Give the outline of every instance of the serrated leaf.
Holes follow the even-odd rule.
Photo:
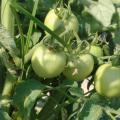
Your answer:
[[[93,103],[87,102],[84,107],[79,116],[80,116],[79,119],[84,120],[99,120],[101,118],[103,111],[101,106],[99,105],[97,105]]]
[[[94,2],[89,5],[86,10],[88,11],[86,12],[88,12],[99,21],[102,25],[106,27],[110,25],[111,24],[111,20],[113,15],[115,12],[115,6],[114,8],[113,4],[111,0],[98,0],[98,2]]]
[[[79,119],[84,120],[99,120],[99,119],[102,115],[103,111],[102,106],[105,106],[106,104],[106,100],[102,97],[100,96],[96,93],[94,93],[83,105],[82,110],[80,107],[80,110],[78,114]],[[97,110],[97,114],[96,112]]]
[[[40,82],[33,80],[28,80],[23,82],[17,86],[16,91],[13,97],[13,104],[17,107],[19,111],[18,111],[23,120],[28,120],[30,119],[31,111],[36,102],[37,98],[41,96],[42,94],[42,90],[45,88],[44,85],[43,86]]]
[[[0,120],[12,120],[8,114],[8,113],[2,110],[0,110]]]

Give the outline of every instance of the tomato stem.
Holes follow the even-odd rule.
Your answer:
[[[1,23],[11,34],[12,37],[14,34],[14,25],[15,21],[14,20],[14,16],[11,8],[11,4],[13,0],[2,0],[1,3],[2,1],[1,6]]]

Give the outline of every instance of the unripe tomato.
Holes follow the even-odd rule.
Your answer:
[[[51,9],[46,16],[44,23],[44,24],[58,35],[59,35],[64,32],[66,31],[70,31],[68,32],[67,32],[65,36],[66,40],[70,38],[71,40],[74,36],[73,31],[77,33],[79,29],[79,23],[76,16],[72,13],[69,15],[64,19],[62,18],[60,17],[56,14],[54,9]],[[58,12],[59,11],[62,9],[58,8]],[[68,10],[64,8],[64,10],[65,12],[66,11]],[[63,13],[62,17],[64,16],[64,12],[63,11]],[[48,34],[47,31],[46,34]]]
[[[96,72],[94,80],[95,84],[95,88],[98,93],[104,96],[108,97],[112,97],[119,96],[120,94],[120,67],[112,66],[112,64],[111,63],[107,64],[109,63],[105,64],[104,64],[100,66]]]
[[[64,71],[63,73],[66,77],[67,78],[71,80],[76,80],[76,81],[80,80],[84,80],[85,78],[89,76],[93,69],[94,65],[94,61],[93,57],[89,54],[83,54],[82,56],[81,54],[78,58],[72,57],[74,58],[69,58],[67,65],[67,66]]]
[[[52,49],[47,48],[47,47],[42,44],[43,45],[41,45],[37,48],[33,54],[31,62],[32,63],[32,67],[34,71],[39,77],[48,78],[56,77],[57,76],[63,71],[66,64],[66,56],[64,52],[55,51]]]
[[[94,56],[98,58],[98,57],[102,57],[103,55],[103,51],[101,47],[96,45],[91,45],[90,49],[90,53]]]

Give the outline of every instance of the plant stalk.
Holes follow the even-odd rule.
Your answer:
[[[5,28],[6,29],[9,31],[12,36],[14,36],[14,25],[15,21],[14,17],[11,7],[10,3],[11,4],[13,0],[2,0],[1,3],[1,23]]]

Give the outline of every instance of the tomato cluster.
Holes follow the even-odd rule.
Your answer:
[[[49,11],[45,19],[45,20],[44,24],[50,29],[56,33],[66,44],[64,45],[64,49],[60,50],[57,49],[53,47],[47,46],[44,43],[39,46],[35,51],[32,57],[31,63],[34,71],[39,77],[46,78],[52,78],[58,76],[62,73],[66,78],[70,80],[81,81],[85,79],[89,76],[90,76],[94,69],[96,65],[98,66],[96,71],[94,75],[93,74],[95,88],[98,93],[105,96],[110,97],[119,96],[120,94],[120,68],[112,65],[112,63],[104,63],[103,65],[99,65],[98,60],[99,62],[100,58],[104,56],[103,50],[101,46],[99,45],[92,44],[89,46],[89,50],[82,50],[76,48],[79,46],[78,44],[74,50],[70,45],[72,43],[67,41],[72,41],[74,37],[75,39],[79,29],[79,23],[76,16],[72,13],[68,13],[70,12],[65,8],[59,8],[57,9],[53,9]],[[46,35],[51,35],[45,31]]]

